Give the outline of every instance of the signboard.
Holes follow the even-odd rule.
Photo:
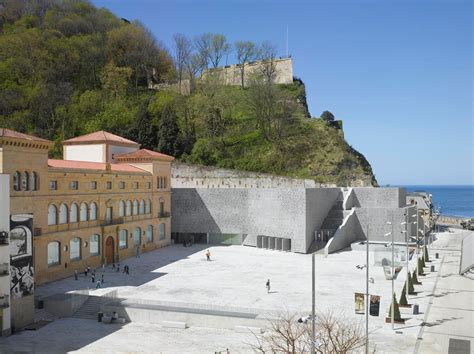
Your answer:
[[[362,293],[355,293],[355,313],[358,314],[363,314],[365,313],[364,298],[364,294]]]
[[[370,297],[370,312],[369,312],[371,316],[379,316],[380,302],[380,296],[372,295]]]
[[[32,244],[33,240],[33,216],[30,214],[19,214],[10,216],[10,252],[11,294],[15,297],[21,297],[34,294],[34,280]]]

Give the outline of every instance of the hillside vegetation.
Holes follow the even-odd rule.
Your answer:
[[[98,130],[106,130],[139,142],[143,147],[168,153],[185,162],[314,179],[319,182],[347,185],[356,180],[364,180],[376,184],[370,165],[364,157],[345,142],[342,132],[334,122],[310,117],[307,109],[304,83],[297,79],[291,85],[274,85],[269,78],[256,76],[249,87],[223,86],[211,75],[194,83],[192,93],[186,97],[172,90],[153,91],[147,88],[149,83],[175,82],[182,77],[182,71],[165,47],[139,23],[117,18],[106,9],[98,9],[86,1],[32,0],[4,0],[0,10],[0,125],[56,141],[52,156],[61,156],[61,140]]]

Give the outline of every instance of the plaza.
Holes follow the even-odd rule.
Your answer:
[[[106,296],[111,292],[130,303],[166,306],[177,317],[183,308],[202,309],[204,314],[208,310],[253,312],[266,319],[285,312],[307,315],[311,307],[311,255],[282,252],[276,258],[273,251],[241,246],[216,246],[210,248],[211,261],[207,261],[205,255],[207,248],[203,245],[184,246],[175,245],[144,254],[139,258],[131,258],[120,266],[130,266],[130,275],[115,271],[110,267],[97,270],[97,274],[104,274],[104,285],[97,291],[89,278],[81,274],[77,281],[72,277],[41,286],[36,289],[36,296],[45,300],[52,295],[89,291],[89,296]],[[457,275],[455,268],[459,266],[459,253],[460,241],[466,232],[440,233],[432,246],[431,263],[436,270],[419,279],[424,283],[416,287],[417,295],[408,297],[408,302],[419,305],[420,313],[414,316],[411,309],[401,309],[402,317],[407,320],[404,325],[396,324],[394,332],[385,322],[390,300],[391,281],[385,279],[382,267],[373,266],[373,251],[371,255],[369,276],[375,279],[369,290],[370,294],[381,295],[380,315],[369,319],[371,349],[382,352],[447,352],[449,338],[472,339],[471,329],[473,324],[472,305],[472,279]],[[2,348],[38,352],[51,348],[51,352],[77,351],[94,352],[135,352],[140,344],[140,351],[167,352],[201,352],[224,351],[227,347],[232,352],[251,352],[250,344],[254,338],[251,333],[242,333],[213,322],[206,326],[190,325],[185,329],[168,328],[159,318],[161,312],[156,312],[156,323],[132,321],[123,325],[98,323],[96,319],[58,318],[36,331],[25,331],[2,340]],[[316,311],[324,312],[331,309],[337,315],[363,323],[364,315],[354,314],[354,292],[365,292],[365,270],[360,270],[355,266],[365,264],[365,245],[354,244],[352,248],[328,256],[316,255]],[[405,278],[405,268],[394,283],[398,299]],[[268,294],[265,286],[267,279],[271,279],[271,290]],[[412,259],[409,270],[414,270],[415,264]],[[439,252],[439,259],[435,259],[434,252]],[[222,324],[228,319],[222,315]]]

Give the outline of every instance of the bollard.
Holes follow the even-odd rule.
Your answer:
[[[435,272],[435,266],[433,265],[431,265],[431,271],[430,269],[431,272]]]
[[[436,253],[435,256],[436,259],[439,259],[439,253]]]
[[[418,315],[419,313],[419,305],[417,304],[413,304],[413,315]]]

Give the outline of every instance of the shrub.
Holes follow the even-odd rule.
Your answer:
[[[389,316],[391,319],[392,313],[392,304],[394,304],[394,320],[401,320],[401,317],[398,304],[396,300],[396,295],[397,294],[393,293],[393,301],[390,306],[389,311]]]
[[[405,283],[402,290],[400,297],[399,304],[402,305],[407,305],[408,303],[406,296],[406,281]]]

